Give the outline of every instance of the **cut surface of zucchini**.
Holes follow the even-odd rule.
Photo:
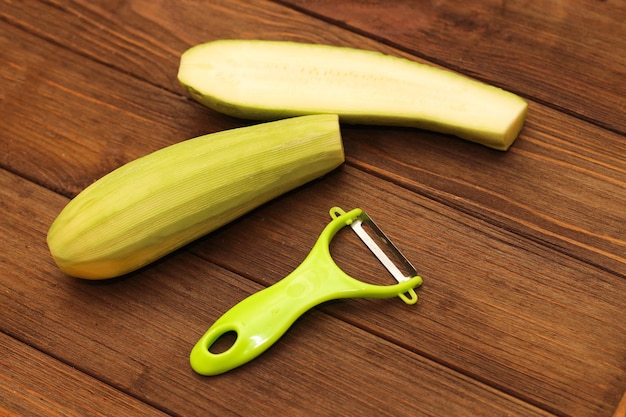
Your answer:
[[[178,75],[179,81],[197,101],[219,112],[243,119],[270,120],[299,115],[325,113],[338,114],[343,123],[393,125],[421,128],[450,134],[500,150],[507,150],[517,137],[526,117],[527,103],[517,95],[456,73],[413,61],[376,52],[344,47],[280,41],[248,40],[219,40],[194,46],[182,54]]]

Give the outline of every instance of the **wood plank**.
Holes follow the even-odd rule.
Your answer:
[[[372,309],[371,304],[358,301],[350,305],[338,303],[326,307],[324,311],[376,334],[384,335],[402,345],[522,398],[532,399],[543,407],[570,415],[607,414],[617,404],[626,372],[626,300],[618,295],[626,291],[626,280],[567,256],[503,229],[455,211],[346,167],[330,177],[275,202],[210,237],[192,245],[193,252],[234,271],[259,277],[266,286],[288,274],[306,254],[327,219],[318,217],[320,212],[339,203],[347,209],[357,206],[365,208],[424,275],[425,284],[419,292],[421,299],[416,312],[399,304]],[[350,274],[356,277],[376,268],[376,261],[354,252],[338,249],[337,256]],[[246,253],[245,257],[234,258],[228,253]],[[363,200],[363,195],[374,196],[371,204]],[[262,244],[249,236],[260,236]]]
[[[207,124],[207,112],[199,106],[190,106],[186,98],[136,80],[133,76],[112,71],[106,66],[88,61],[83,57],[52,44],[43,43],[31,34],[0,21],[2,29],[0,39],[1,81],[2,79],[0,110],[3,115],[3,130],[0,145],[0,165],[12,171],[66,195],[74,195],[98,178],[126,162],[171,144],[202,134],[237,126],[237,121],[212,112]]]
[[[343,128],[343,135],[349,163],[425,196],[517,233],[521,236],[541,243],[626,278],[626,218],[624,211],[626,204],[626,138],[571,119],[544,106],[533,105],[523,138],[505,154],[496,153],[478,146],[432,134],[416,135],[409,130]]]
[[[70,49],[91,60],[133,75],[140,79],[175,92],[183,92],[176,78],[180,54],[195,44],[221,38],[258,38],[296,40],[312,42],[329,42],[348,46],[356,43],[371,48],[382,47],[377,41],[355,35],[342,29],[268,1],[229,0],[218,3],[210,0],[152,1],[111,2],[106,0],[90,1],[81,0],[54,4],[48,2],[32,1],[28,7],[6,0],[1,0],[0,16],[6,21],[52,43]],[[389,47],[382,46],[386,51],[392,51]]]
[[[79,371],[0,332],[0,348],[3,352],[0,361],[2,372],[0,380],[0,397],[2,401],[0,408],[0,415],[31,416],[111,416],[115,415],[134,416],[165,416],[166,414]]]
[[[41,315],[47,318],[42,340],[58,352],[78,338],[79,346],[71,352],[87,365],[96,353],[110,353],[120,366],[117,386],[131,387],[147,398],[165,384],[180,384],[152,371],[173,357],[184,367],[185,356],[176,357],[177,348],[194,341],[188,329],[184,341],[177,335],[187,308],[202,314],[208,299],[187,296],[196,281],[167,282],[167,275],[212,273],[228,282],[216,296],[220,301],[210,317],[231,302],[260,287],[241,283],[242,274],[265,286],[288,273],[326,221],[314,220],[332,204],[361,205],[366,194],[377,219],[417,261],[427,280],[418,310],[405,311],[404,305],[358,301],[325,306],[319,315],[330,323],[317,330],[340,339],[348,331],[348,343],[378,343],[377,337],[393,342],[389,355],[407,351],[419,353],[548,410],[576,415],[605,415],[616,408],[624,375],[623,282],[623,218],[607,197],[623,201],[624,139],[533,103],[533,118],[512,152],[504,155],[451,138],[413,130],[347,128],[345,134],[350,165],[331,177],[289,195],[222,231],[196,243],[193,252],[226,266],[226,271],[181,252],[154,267],[164,268],[177,258],[182,265],[138,273],[140,284],[123,284],[132,280],[77,288],[51,279],[28,290],[33,303],[44,290],[54,289],[50,312],[18,305],[15,329],[34,330]],[[89,53],[89,43],[76,36],[71,50],[56,46],[62,38],[3,14],[1,45],[3,112],[9,122],[0,142],[4,166],[51,189],[72,195],[106,171],[143,153],[212,129],[217,130],[242,123],[204,110],[174,90],[173,72],[138,70],[140,61],[130,59],[133,48],[132,33],[176,26],[178,19],[162,13],[161,2],[146,10],[146,4],[134,3],[134,7],[89,14],[90,8],[58,7],[67,22],[57,26],[82,28],[103,40]],[[287,38],[319,39],[334,43],[361,45],[362,38],[293,13],[295,21],[276,23],[280,8],[253,2],[241,15],[224,4],[216,5],[215,18],[194,18],[188,32],[170,30],[163,33],[187,33],[184,42],[202,38],[201,23],[216,23],[220,31],[245,29],[251,38],[261,34]],[[53,274],[56,270],[41,247],[47,226],[66,200],[55,198],[53,210],[47,197],[38,204],[49,209],[19,207],[37,231],[32,238],[8,233],[14,223],[6,223],[2,231],[22,244],[9,251],[8,259],[22,260],[37,241],[39,255],[22,266],[3,260],[12,277]],[[129,346],[117,347],[113,341],[145,346],[149,344],[131,331],[133,325],[151,334],[151,343],[161,343],[155,335],[159,332],[143,315],[146,311],[168,326],[169,350],[151,358],[147,366]],[[88,301],[70,308],[75,300],[62,291],[70,291],[94,304],[118,308],[133,319],[127,325],[110,311],[79,317]],[[113,48],[97,30],[98,17],[107,18],[114,33],[122,32]],[[259,241],[273,244],[245,261],[232,259],[232,253],[246,253],[262,246]],[[162,315],[141,301],[144,296],[157,306],[177,293]],[[310,221],[296,235],[287,212]],[[336,366],[328,373],[320,373],[308,366],[306,374],[328,379],[343,372]],[[154,61],[175,69],[176,55]],[[534,189],[547,178],[551,185],[545,196]],[[56,335],[65,322],[79,316],[73,328]],[[146,282],[153,278],[166,288],[149,291]],[[89,327],[108,320],[104,335]],[[106,354],[94,366],[96,373],[107,367]],[[318,397],[331,396],[334,385],[329,382]],[[301,24],[314,21],[314,34],[305,33]],[[209,320],[196,320],[195,334],[202,331]],[[582,187],[584,174],[591,174],[593,187]],[[336,354],[347,345],[338,342],[330,353]],[[598,373],[587,379],[588,367],[598,367]],[[156,394],[164,404],[171,399],[165,392]],[[311,338],[304,350],[319,349]],[[269,368],[270,375],[282,375],[278,366]],[[293,361],[292,353],[284,355],[282,364]],[[410,363],[422,366],[421,359],[410,356]],[[425,372],[442,372],[436,363]],[[519,352],[531,352],[536,356],[519,358]],[[37,335],[21,334],[20,339],[37,339]],[[118,302],[119,287],[129,285]],[[128,17],[129,33],[119,17]],[[250,382],[268,381],[258,374]],[[461,406],[454,398],[451,412]],[[175,404],[183,410],[199,407]],[[27,291],[15,286],[15,295]],[[251,231],[259,240],[250,243]],[[213,283],[203,291],[212,294]],[[224,399],[219,407],[231,408]]]
[[[622,3],[584,4],[564,3],[554,10],[521,0],[501,4],[486,0],[470,3],[457,0],[419,4],[396,2],[392,5],[378,2],[342,2],[340,6],[331,1],[283,1],[279,2],[326,18],[400,48],[405,54],[365,37],[347,34],[345,30],[269,2],[232,1],[218,5],[211,2],[161,0],[147,7],[141,2],[74,2],[69,5],[32,2],[27,9],[16,3],[4,1],[2,13],[5,19],[56,43],[66,45],[93,59],[138,75],[174,90],[180,89],[172,72],[164,69],[177,63],[177,56],[190,45],[217,38],[275,38],[348,45],[421,58],[513,90],[617,130],[625,131],[623,118],[625,86],[615,80],[624,79],[625,57],[620,52],[626,48],[623,22],[626,10]],[[552,81],[554,73],[562,75]]]
[[[480,0],[476,1],[452,0],[430,2],[332,1],[280,0],[280,4],[287,4],[381,41],[428,60],[497,85],[593,122],[606,128],[626,133],[626,120],[623,115],[626,108],[626,38],[626,2],[561,2],[548,4],[524,0],[506,1]]]
[[[4,171],[0,171],[0,200],[4,204],[0,230],[4,239],[0,240],[0,284],[3,288],[3,308],[0,312],[1,331],[72,366],[146,402],[175,415],[197,415],[208,412],[221,415],[272,415],[276,413],[328,415],[366,414],[439,416],[443,414],[546,416],[550,414],[498,390],[430,360],[410,350],[318,311],[307,314],[287,333],[275,347],[250,364],[219,377],[207,378],[194,375],[188,364],[188,352],[211,322],[237,301],[262,287],[244,278],[182,251],[129,277],[102,282],[82,281],[63,276],[48,257],[44,237],[48,223],[66,199]]]
[[[422,300],[415,310],[396,302],[357,300],[326,305],[323,310],[369,332],[353,335],[340,321],[316,330],[299,323],[290,334],[297,351],[275,349],[281,360],[259,362],[261,374],[274,375],[298,357],[316,369],[318,349],[331,349],[332,355],[361,344],[370,332],[404,347],[388,354],[398,358],[397,369],[403,369],[407,360],[400,351],[420,352],[502,390],[532,401],[546,409],[578,415],[602,415],[613,409],[621,393],[619,382],[624,376],[624,301],[611,295],[624,292],[624,281],[557,257],[558,264],[546,265],[545,249],[530,247],[544,256],[529,256],[516,240],[499,231],[476,226],[476,221],[462,219],[469,224],[451,224],[449,219],[460,217],[427,201],[414,206],[399,205],[402,210],[371,213],[412,259],[417,259],[427,281],[420,293]],[[2,262],[9,274],[2,283],[9,297],[3,331],[71,362],[115,384],[125,391],[136,389],[139,397],[148,383],[151,399],[170,404],[169,395],[186,397],[186,388],[173,389],[169,385],[188,387],[185,354],[211,321],[242,297],[260,288],[243,278],[180,253],[128,279],[93,284],[61,277],[47,255],[43,236],[50,221],[64,201],[11,178],[1,184],[6,207],[1,233],[6,236]],[[289,196],[195,244],[193,251],[223,261],[236,253],[247,253],[232,267],[258,279],[278,279],[292,267],[303,252],[324,219],[301,224],[281,223],[276,213],[298,213],[293,218],[319,219],[318,211],[336,199],[355,204],[362,193],[374,194],[369,185],[354,188],[363,174],[354,171],[342,180],[340,172],[329,182],[322,181]],[[319,335],[332,331],[327,327],[342,329],[332,340],[343,340],[333,347],[319,346]],[[387,208],[405,200],[405,193],[394,190],[387,198]],[[422,220],[420,229],[401,230],[413,215]],[[363,270],[363,258],[349,255],[340,258],[358,260],[352,269]],[[375,387],[366,386],[362,393],[377,392]],[[23,247],[29,247],[29,260],[24,259]],[[488,240],[475,237],[487,233],[494,235]],[[358,374],[363,362],[350,371]],[[25,208],[17,203],[27,197]],[[409,369],[423,369],[422,363]],[[584,281],[592,273],[595,280]],[[259,236],[252,243],[249,235]],[[243,370],[232,375],[249,374]],[[314,374],[325,380],[330,376]],[[393,213],[403,215],[393,220]]]
[[[527,126],[511,152],[503,154],[453,138],[410,129],[343,128],[347,154],[351,163],[395,181],[401,176],[419,181],[404,181],[405,187],[484,218],[621,275],[626,276],[624,257],[626,226],[622,210],[626,203],[626,145],[623,136],[608,132],[532,102]],[[74,195],[94,180],[123,163],[156,149],[201,134],[245,124],[204,109],[175,93],[170,93],[116,72],[109,74],[107,66],[84,61],[82,56],[54,48],[55,54],[48,53],[49,46],[39,46],[38,39],[8,26],[2,53],[11,72],[3,76],[8,85],[13,85],[0,108],[6,116],[6,135],[12,141],[3,141],[0,162],[2,166],[66,195]],[[238,17],[216,14],[215,19],[236,19],[238,26],[266,28],[269,18],[261,12],[255,23],[253,14]],[[170,78],[175,78],[177,59],[173,54],[164,64],[170,68]],[[120,10],[121,17],[130,19],[144,9]],[[37,122],[55,114],[55,126],[42,126]],[[160,19],[156,21],[167,28],[176,23]],[[141,19],[139,27],[153,28]],[[69,18],[67,10],[58,17]],[[106,65],[120,65],[114,60]],[[360,38],[350,37],[355,44]],[[184,6],[179,13],[188,13]],[[596,217],[586,216],[593,211]]]

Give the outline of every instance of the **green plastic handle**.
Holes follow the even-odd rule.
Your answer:
[[[408,304],[414,304],[418,300],[413,289],[422,283],[421,277],[417,276],[393,285],[382,286],[365,283],[350,277],[337,266],[331,256],[329,246],[331,240],[339,230],[353,221],[363,212],[358,208],[347,213],[335,208],[331,213],[334,218],[325,228],[307,257],[292,273],[275,284],[250,296],[237,304],[219,318],[201,338],[194,347],[190,355],[190,363],[194,371],[202,375],[218,375],[242,365],[257,357],[275,343],[302,314],[316,305],[333,299],[365,297],[372,298],[388,298],[399,296]],[[210,351],[211,346],[222,336],[231,332],[236,333],[236,339],[230,348],[220,353],[214,353]],[[410,298],[404,294],[410,294]]]

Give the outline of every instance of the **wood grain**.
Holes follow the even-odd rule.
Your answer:
[[[109,385],[92,378],[64,363],[53,359],[48,355],[9,337],[5,333],[0,333],[0,344],[3,354],[0,360],[4,375],[0,380],[0,396],[2,400],[0,407],[0,415],[33,416],[61,415],[66,416],[109,416],[114,415],[137,416],[163,416],[168,415],[143,402],[114,389]]]
[[[197,339],[219,315],[242,298],[261,288],[258,284],[187,253],[178,253],[130,277],[103,282],[87,282],[62,276],[47,256],[44,239],[47,223],[65,199],[0,170],[1,198],[7,204],[0,222],[3,239],[0,261],[12,274],[0,274],[4,294],[2,330],[13,337],[115,387],[174,415],[197,415],[210,408],[210,414],[231,415],[272,414],[276,411],[328,415],[359,413],[383,415],[413,415],[418,410],[423,415],[457,414],[467,411],[482,415],[499,415],[505,410],[513,415],[549,415],[541,410],[373,334],[317,311],[303,317],[276,346],[257,361],[218,378],[203,378],[193,374],[188,363],[188,353]],[[16,203],[25,199],[37,210],[26,210]],[[7,245],[18,240],[29,249],[28,258],[18,245]],[[9,378],[9,386],[20,382]],[[39,222],[26,221],[36,216]]]
[[[349,163],[372,172],[379,177],[398,183],[408,189],[469,213],[488,222],[513,231],[521,237],[540,242],[566,254],[612,272],[621,277],[626,277],[626,223],[623,218],[626,205],[626,163],[623,137],[586,123],[570,119],[540,105],[534,105],[523,134],[515,148],[505,154],[495,154],[471,144],[433,134],[418,137],[412,132],[387,129],[343,129]],[[593,143],[578,138],[592,138],[606,145],[606,153],[599,152]],[[550,119],[552,130],[549,135],[541,123],[541,119]]]
[[[500,155],[478,146],[441,136],[397,129],[357,131],[356,140],[345,134],[349,160],[368,168],[372,158],[380,159],[381,150],[390,155],[381,174],[390,177],[402,170],[405,178],[419,178],[419,184],[408,180],[405,185],[443,201],[450,194],[454,199],[464,198],[464,209],[472,209],[477,216],[485,216],[534,239],[545,241],[621,275],[626,274],[624,256],[626,227],[622,214],[625,196],[621,191],[626,184],[623,137],[533,103],[531,114],[515,152],[525,152],[528,157],[506,170],[501,169],[513,160],[512,153]],[[58,61],[59,72],[39,88],[48,95],[59,98],[65,106],[76,103],[57,124],[61,132],[42,131],[53,142],[58,135],[69,135],[71,151],[65,146],[41,153],[42,148],[32,141],[12,142],[3,154],[7,161],[12,170],[30,177],[45,166],[52,179],[67,184],[78,183],[74,189],[62,191],[67,195],[74,195],[92,181],[121,164],[158,148],[196,135],[239,125],[235,121],[204,112],[190,116],[185,101],[132,79],[113,79],[97,76],[107,68],[94,63],[83,68],[71,63],[79,57],[60,50],[50,56]],[[16,121],[27,119],[27,113],[35,112],[41,117],[59,107],[60,103],[47,101],[24,107],[17,96],[14,102],[6,101],[6,111]],[[23,69],[32,66],[45,53],[34,45],[20,46],[21,56],[7,58],[9,62],[18,62]],[[84,122],[104,127],[86,141],[81,141]],[[7,127],[14,136],[28,138],[24,124],[18,122]],[[109,92],[113,83],[128,93],[111,97],[98,95],[98,89]],[[94,99],[105,101],[108,112],[96,106],[89,117],[86,102]],[[72,90],[73,86],[84,94],[83,100],[70,100],[66,92]],[[63,164],[53,171],[42,160],[49,156]],[[406,141],[395,147],[396,142],[384,141],[387,134],[405,137]],[[606,221],[598,224],[584,215],[591,210]],[[176,65],[172,54],[168,84],[173,84]],[[271,11],[258,12],[260,26],[270,19]],[[70,78],[64,68],[69,63],[81,72]],[[12,155],[21,151],[31,156],[28,161],[15,160]],[[116,120],[123,121],[119,130],[113,132],[106,126]],[[75,157],[87,143],[90,147],[84,159]],[[564,180],[569,181],[573,191],[564,195]],[[130,99],[134,113],[126,113],[125,107]],[[150,118],[150,114],[168,114],[167,118]],[[218,15],[219,21],[231,20],[236,17]],[[50,188],[61,191],[61,184],[49,183]],[[540,121],[546,118],[552,120],[548,128]],[[598,212],[597,201],[604,201],[602,212]],[[156,138],[152,133],[158,125],[161,134]],[[171,29],[173,24],[160,20],[160,24]],[[86,159],[97,153],[98,163]],[[121,9],[121,16],[131,18],[126,9]],[[597,142],[603,143],[604,152],[597,150]],[[110,57],[109,65],[121,65]],[[179,13],[191,13],[191,9],[183,8]],[[102,48],[101,44],[94,43],[91,49]],[[153,97],[149,104],[144,101],[145,96]],[[590,191],[583,195],[579,191],[582,187]],[[83,180],[66,178],[73,174]],[[71,117],[81,111],[82,118]],[[242,16],[246,25],[250,16]],[[60,33],[55,41],[60,42],[63,37]],[[445,155],[446,163],[441,163],[441,155]],[[169,15],[162,9],[161,17]],[[105,49],[100,60],[107,57]],[[173,108],[172,100],[180,106]]]
[[[625,302],[622,297],[611,298],[610,293],[626,291],[624,280],[602,270],[574,260],[483,222],[422,198],[412,196],[401,188],[387,185],[346,167],[343,171],[259,211],[261,222],[246,219],[220,232],[216,243],[209,239],[193,245],[193,252],[233,270],[262,277],[263,285],[270,285],[295,268],[313,243],[304,246],[301,241],[318,233],[326,220],[315,213],[340,202],[346,208],[363,206],[415,263],[425,280],[418,311],[404,309],[400,304],[372,309],[370,303],[334,304],[325,311],[392,340],[401,340],[404,345],[455,369],[461,369],[488,383],[522,398],[531,396],[545,408],[558,403],[573,416],[592,404],[599,406],[609,398],[614,399],[620,394],[618,381],[623,378],[626,339],[616,334],[626,334],[624,323]],[[376,260],[364,257],[364,253],[337,247],[337,257],[353,276],[363,277],[364,272],[376,268]],[[579,388],[569,399],[565,393],[575,375],[588,366],[594,369],[594,374],[580,375],[575,384]],[[368,205],[360,204],[362,195],[375,195],[385,202],[374,203],[378,210],[371,211]],[[305,222],[277,220],[286,209],[310,221]],[[602,400],[603,391],[593,388],[605,385],[607,379],[615,382],[616,390]],[[268,236],[262,246],[249,239],[250,234]],[[312,207],[321,196],[327,200],[320,208]],[[246,253],[242,258],[227,257],[227,253]],[[290,261],[290,265],[275,262],[276,258]]]
[[[602,416],[621,413],[626,376],[626,239],[626,147],[624,121],[622,6],[612,1],[583,5],[564,1],[553,11],[523,1],[462,3],[453,0],[419,3],[419,13],[407,2],[342,2],[202,1],[44,1],[0,2],[0,210],[0,264],[2,349],[11,354],[2,358],[3,413],[54,415],[63,403],[67,413],[89,414],[89,406],[107,402],[107,414],[238,415],[355,415],[521,415]],[[252,123],[217,114],[188,99],[175,79],[179,54],[194,43],[228,37],[296,40],[359,47],[440,65],[513,90],[530,100],[530,112],[525,128],[510,152],[502,153],[451,137],[413,129],[341,126],[348,162],[333,173],[286,195],[133,275],[105,282],[86,282],[63,276],[51,260],[44,241],[48,226],[70,198],[106,172],[146,153],[195,136]],[[397,300],[345,300],[324,304],[302,318],[278,344],[255,362],[216,379],[195,376],[188,366],[188,351],[209,325],[238,300],[285,277],[305,256],[329,218],[326,211],[334,205],[365,208],[419,270],[425,280],[418,305],[409,307]],[[332,245],[339,265],[355,277],[381,284],[381,266],[346,231]],[[36,387],[44,377],[44,364],[49,364],[50,381]]]
[[[6,137],[12,139],[1,142],[0,162],[8,169],[60,193],[73,196],[93,181],[128,161],[174,143],[199,135],[236,126],[236,121],[215,115],[207,125],[202,108],[191,112],[183,110],[190,107],[187,99],[115,71],[111,72],[106,66],[83,58],[78,54],[52,44],[42,44],[36,36],[8,25],[3,32],[7,35],[1,41],[3,67],[2,80],[5,87],[0,109],[6,120],[3,125]]]

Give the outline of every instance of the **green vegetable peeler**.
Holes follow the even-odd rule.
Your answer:
[[[194,371],[202,375],[217,375],[233,369],[254,359],[274,344],[301,315],[314,306],[333,299],[365,297],[370,298],[390,298],[398,295],[407,305],[417,303],[417,296],[414,289],[422,284],[422,280],[413,267],[364,211],[357,208],[346,213],[337,206],[329,210],[332,220],[324,229],[306,259],[288,276],[271,286],[252,295],[235,305],[215,322],[196,344],[190,354],[190,363]],[[365,283],[349,276],[337,266],[331,256],[329,245],[336,233],[348,224],[399,283],[392,285],[377,285]],[[227,333],[234,333],[236,338],[228,349],[220,353],[214,353],[210,350],[215,342]],[[399,263],[399,268],[366,230],[372,230]]]

